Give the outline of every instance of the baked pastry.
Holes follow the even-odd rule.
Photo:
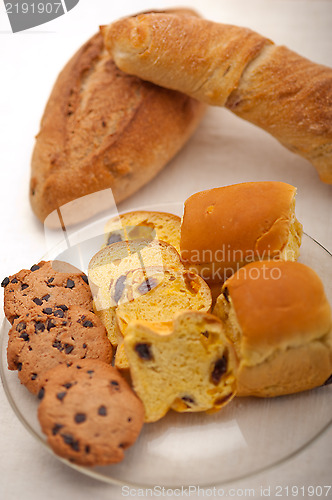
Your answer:
[[[322,181],[332,185],[332,69],[312,62],[283,46],[277,46],[270,40],[246,28],[216,23],[194,17],[182,17],[164,13],[151,13],[120,20],[103,29],[105,44],[120,69],[164,87],[180,91],[211,105],[225,106],[239,116],[266,130],[289,149],[307,159],[315,166]]]
[[[108,221],[105,226],[105,244],[108,245],[120,241],[138,239],[156,239],[171,244],[179,253],[180,249],[180,232],[181,218],[173,214],[150,211],[135,211],[125,213],[115,217]]]
[[[107,363],[112,361],[112,347],[107,338],[105,327],[97,316],[91,312],[76,306],[68,306],[64,305],[55,308],[47,307],[42,311],[37,307],[24,314],[15,320],[9,334],[7,353],[8,366],[9,370],[18,370],[18,376],[22,384],[26,386],[29,391],[35,394],[39,391],[41,377],[45,372],[62,363],[72,364],[78,360],[87,358],[98,359]]]
[[[332,373],[332,329],[331,310],[325,294],[322,282],[313,270],[301,263],[280,261],[263,261],[249,264],[241,269],[224,283],[223,290],[217,301],[214,312],[223,322],[228,336],[234,343],[239,361],[237,376],[238,387],[237,395],[242,396],[272,397],[304,391],[322,385]]]
[[[247,182],[213,189],[197,193],[188,198],[185,203],[180,242],[182,260],[191,269],[197,272],[210,283],[222,282],[243,265],[254,260],[274,258],[293,260],[298,258],[302,232],[302,226],[295,217],[295,202],[296,188],[283,182]]]
[[[106,326],[110,342],[115,346],[122,343],[123,336],[129,322],[140,319],[152,322],[170,323],[175,313],[181,309],[201,310],[206,312],[210,310],[212,302],[210,289],[203,279],[186,269],[182,264],[179,256],[174,247],[164,242],[156,240],[132,240],[128,242],[122,241],[103,248],[90,261],[88,273],[94,297],[94,306],[96,314],[100,317]],[[124,370],[130,368],[124,352],[119,351],[116,355],[115,366],[119,369]]]
[[[80,202],[66,208],[65,225],[76,223],[110,206],[110,192],[102,196],[102,190],[111,189],[116,204],[131,195],[154,177],[181,148],[194,131],[204,113],[205,105],[183,94],[162,88],[128,75],[119,70],[104,47],[102,35],[98,32],[80,48],[63,69],[54,86],[43,115],[31,162],[30,201],[34,212],[42,222],[49,214],[75,199],[82,198]],[[101,192],[97,197],[81,198],[94,192]],[[189,11],[179,9],[176,15],[188,15]]]
[[[135,442],[141,430],[143,423],[144,412],[142,404],[125,381],[121,377],[116,369],[102,361],[85,359],[70,366],[61,365],[45,374],[43,387],[38,395],[41,401],[38,411],[38,417],[43,431],[46,435],[49,444],[55,453],[77,464],[91,466],[111,464],[121,461],[124,457],[124,451]]]
[[[92,296],[87,276],[78,269],[67,263],[60,261],[42,261],[34,265],[29,269],[24,269],[13,275],[5,278],[2,282],[4,289],[4,311],[6,316],[10,323],[13,323],[14,319],[33,309],[38,308],[42,311],[45,308],[52,308],[65,304],[66,306],[77,305],[89,310],[93,308]]]
[[[141,321],[132,322],[128,325],[124,340],[124,345],[130,364],[130,370],[134,389],[143,403],[145,410],[145,422],[155,422],[163,417],[170,408],[180,412],[217,411],[234,397],[236,390],[236,360],[231,342],[226,337],[222,323],[216,318],[211,315],[200,312],[190,311],[183,311],[175,315],[173,325],[168,328],[159,324],[153,324]]]

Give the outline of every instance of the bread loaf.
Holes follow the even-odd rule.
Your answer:
[[[327,300],[321,280],[313,270],[301,263],[280,261],[263,261],[249,264],[241,269],[224,283],[222,292],[213,311],[223,322],[228,336],[234,343],[239,361],[237,376],[238,386],[237,395],[242,396],[272,397],[304,391],[322,385],[332,375],[332,330],[331,309]]]
[[[170,89],[178,90],[211,105],[225,106],[239,116],[259,126],[271,134],[290,150],[309,160],[315,166],[322,181],[332,184],[332,69],[312,62],[282,46],[277,46],[268,39],[248,29],[224,24],[219,24],[189,16],[185,17],[158,13],[123,19],[103,29],[105,44],[120,69]]]
[[[276,258],[287,260],[296,260],[299,254],[302,232],[302,226],[295,217],[295,202],[296,188],[283,182],[247,182],[213,189],[197,193],[186,199],[181,229],[180,245],[182,259],[185,265],[211,283],[222,282],[242,266],[254,260]]]
[[[45,109],[32,157],[31,168],[30,199],[33,210],[42,222],[52,212],[75,199],[110,188],[116,202],[120,202],[132,194],[153,178],[180,149],[196,128],[204,110],[203,104],[181,93],[164,89],[126,74],[119,70],[104,47],[102,36],[99,32],[83,45],[62,70],[55,84]],[[98,200],[86,210],[78,208],[66,216],[65,224],[74,223],[101,210]],[[182,15],[180,9],[176,15]],[[90,200],[83,200],[86,205]]]

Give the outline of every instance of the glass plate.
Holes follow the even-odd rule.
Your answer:
[[[244,478],[267,469],[300,452],[328,428],[332,420],[332,384],[299,394],[271,399],[237,398],[219,412],[211,415],[202,413],[182,414],[171,412],[159,422],[145,425],[135,445],[126,451],[125,459],[117,465],[92,468],[77,466],[58,457],[63,462],[81,472],[103,481],[115,484],[151,488],[158,486],[173,488],[195,485],[202,487],[220,486],[228,482]],[[37,399],[20,384],[16,373],[7,370],[6,351],[9,323],[4,319],[1,330],[1,355],[0,372],[6,395],[16,415],[29,432],[51,451],[40,429],[37,417]],[[44,258],[64,260],[86,271],[90,259],[100,248],[104,240],[103,231],[104,225],[112,213],[81,228],[49,251]],[[303,238],[300,261],[312,267],[322,279],[330,303],[332,303],[332,255],[306,233]],[[182,214],[182,204],[175,203],[139,208],[149,210],[156,210]]]

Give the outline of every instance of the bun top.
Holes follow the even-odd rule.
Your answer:
[[[268,356],[277,349],[285,349],[289,347],[295,347],[322,337],[331,330],[331,309],[326,297],[322,282],[318,276],[312,269],[301,263],[288,261],[275,261],[271,260],[252,263],[242,268],[226,281],[223,287],[225,298],[230,301],[235,313],[241,332],[241,349],[243,354],[251,352],[250,356],[259,358]]]
[[[217,260],[216,255],[224,245],[224,251],[235,257],[234,251],[243,252],[241,257],[236,260],[242,260],[250,250],[257,257],[268,257],[267,252],[274,254],[282,249],[288,240],[290,227],[294,214],[296,188],[283,182],[248,182],[199,192],[188,198],[185,203],[181,232],[181,257],[186,262],[212,262]],[[232,256],[228,261],[233,261]]]

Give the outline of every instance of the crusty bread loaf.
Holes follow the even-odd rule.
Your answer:
[[[82,46],[61,72],[53,88],[42,119],[32,158],[31,169],[30,198],[33,211],[42,222],[52,212],[75,199],[109,188],[113,191],[115,202],[120,202],[135,192],[154,177],[179,150],[194,131],[204,111],[203,104],[178,92],[164,89],[126,74],[119,70],[104,47],[102,36],[99,32]],[[65,224],[74,223],[105,208],[95,198],[83,200],[80,206],[67,211]],[[89,206],[82,210],[83,205]],[[176,15],[181,15],[180,9]]]
[[[287,260],[297,260],[299,253],[299,248],[301,243],[302,227],[295,217],[295,202],[296,188],[283,182],[247,182],[213,189],[196,193],[186,200],[181,228],[181,236],[180,243],[182,260],[186,265],[199,274],[210,283],[222,282],[240,267],[249,262],[260,259],[279,258]]]
[[[108,245],[120,241],[138,239],[157,239],[170,244],[180,253],[180,232],[181,218],[173,214],[160,212],[148,211],[135,211],[125,213],[115,217],[108,221],[105,226],[105,244]]]
[[[223,326],[219,320],[211,315],[200,312],[190,311],[184,311],[176,314],[173,324],[168,328],[161,325],[140,321],[129,323],[124,340],[125,349],[130,362],[131,374],[135,391],[143,403],[145,410],[145,422],[153,422],[163,417],[170,408],[180,412],[217,411],[234,397],[236,389],[236,383],[235,376],[237,364],[232,345],[225,335]]]
[[[120,69],[167,88],[180,91],[211,105],[225,106],[239,116],[259,126],[271,134],[290,150],[309,160],[316,168],[322,181],[332,184],[332,69],[312,62],[282,46],[276,46],[268,39],[248,29],[224,24],[219,24],[189,16],[181,18],[170,14],[149,14],[123,19],[103,29],[105,44]]]
[[[224,283],[222,294],[218,298],[214,311],[224,324],[228,335],[234,343],[239,360],[238,381],[238,396],[272,397],[304,391],[322,385],[332,373],[332,330],[331,309],[327,300],[321,280],[313,270],[301,263],[280,261],[263,261],[249,264],[241,269]]]

